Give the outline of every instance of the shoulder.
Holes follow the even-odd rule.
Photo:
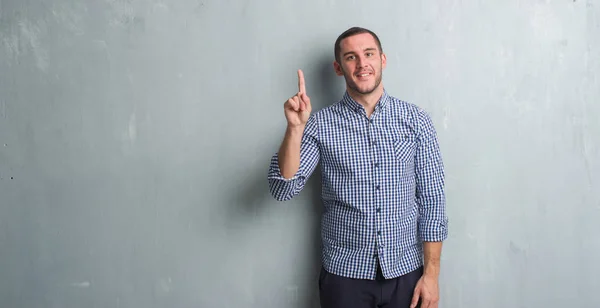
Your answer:
[[[329,118],[336,117],[340,116],[344,111],[343,101],[337,101],[318,110],[313,112],[310,117],[314,120],[313,121],[317,122],[325,120]]]
[[[422,107],[414,103],[403,100],[393,96],[389,96],[389,103],[392,110],[400,116],[409,119],[417,121],[426,118],[430,117],[429,113]]]
[[[410,102],[393,96],[389,96],[390,110],[394,117],[397,117],[406,123],[410,123],[410,124],[418,134],[430,134],[434,129],[432,119],[430,113],[422,107],[415,103]]]

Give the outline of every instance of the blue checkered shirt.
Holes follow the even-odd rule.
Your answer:
[[[331,273],[351,278],[366,279],[375,279],[378,258],[385,278],[397,277],[412,271],[423,265],[423,241],[444,241],[448,234],[444,187],[444,170],[436,133],[430,117],[419,107],[391,96],[385,91],[369,119],[364,108],[346,93],[341,100],[314,113],[308,118],[301,143],[300,168],[292,178],[286,180],[280,173],[277,152],[271,158],[268,176],[270,192],[278,201],[288,200],[299,194],[319,162],[321,165],[323,214],[321,228],[323,267]]]

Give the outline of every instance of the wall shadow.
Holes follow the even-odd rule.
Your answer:
[[[323,208],[321,196],[321,186],[322,182],[321,169],[320,164],[315,170],[308,182],[306,188],[310,190],[311,194],[309,199],[316,218],[311,229],[312,245],[307,247],[305,256],[310,262],[309,268],[311,272],[307,277],[311,277],[308,283],[303,282],[303,285],[309,286],[308,293],[302,295],[298,308],[316,308],[320,307],[319,300],[318,279],[321,266],[321,217],[323,212]],[[307,91],[311,97],[312,111],[314,113],[332,104],[340,99],[344,89],[342,80],[335,74],[332,63],[333,59],[330,51],[325,51],[317,56],[314,62],[314,66],[309,68],[306,74]]]
[[[311,102],[313,106],[313,113],[340,100],[344,90],[345,90],[345,85],[342,77],[337,76],[334,71],[333,64],[333,58],[329,52],[320,55],[316,62],[315,60],[316,65],[311,71],[310,75],[311,79],[307,81],[307,91],[311,96]]]
[[[272,197],[269,192],[267,178],[268,165],[273,151],[265,157],[258,160],[263,163],[251,167],[250,170],[239,170],[237,177],[246,179],[244,184],[241,189],[237,188],[234,194],[230,195],[227,199],[234,199],[229,204],[234,206],[227,211],[235,217],[229,217],[234,221],[240,219],[244,219],[253,215],[257,215],[266,210],[266,201],[270,201]],[[330,53],[323,52],[316,57],[313,65],[304,70],[307,90],[311,98],[312,110],[313,114],[323,108],[339,100],[344,89],[342,80],[335,78],[342,78],[335,75],[332,63],[333,59]],[[305,189],[312,191],[315,196],[311,198],[312,203],[316,203],[315,210],[321,210],[320,201],[320,186],[321,182],[320,167],[317,167],[311,177],[308,181]],[[269,149],[278,149],[280,145],[281,139],[277,139],[272,142]]]
[[[300,301],[297,307],[300,308],[316,308],[320,307],[319,302],[318,281],[321,264],[321,229],[320,227],[323,210],[321,195],[321,169],[319,165],[315,170],[307,186],[311,193],[309,200],[310,200],[312,210],[315,215],[315,219],[311,221],[310,236],[311,237],[310,246],[305,248],[306,253],[305,257],[308,262],[308,268],[310,271],[310,275],[306,275],[306,277],[310,277],[310,281],[301,283],[301,285],[307,285],[307,293],[301,295]]]
[[[247,170],[239,171],[234,182],[242,185],[234,188],[234,193],[224,198],[228,201],[224,210],[226,218],[224,227],[237,233],[252,227],[257,220],[255,218],[276,209],[277,203],[272,202],[272,197],[269,192],[267,177],[268,165],[274,152],[260,159]],[[311,271],[300,275],[304,281],[296,281],[299,288],[295,302],[288,307],[293,308],[319,308],[318,278],[321,266],[321,231],[320,226],[323,209],[321,197],[321,168],[319,164],[309,179],[302,193],[305,201],[314,215],[306,222],[307,230],[311,239],[303,251],[305,252],[301,268]],[[333,58],[329,52],[323,52],[310,62],[312,65],[303,70],[305,74],[307,90],[311,98],[314,113],[339,100],[344,89],[342,80],[334,72],[332,64]],[[278,139],[269,144],[269,149],[277,149],[282,141]]]

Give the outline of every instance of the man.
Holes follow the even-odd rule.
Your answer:
[[[298,70],[298,93],[283,104],[288,127],[278,153],[272,156],[268,177],[271,194],[279,201],[289,200],[300,192],[320,161],[322,171],[322,199],[324,207],[322,222],[323,264],[319,280],[320,301],[323,308],[415,307],[438,308],[439,294],[438,284],[442,243],[448,235],[445,202],[443,166],[435,129],[429,116],[420,108],[389,95],[382,84],[382,72],[386,65],[386,58],[377,35],[366,29],[355,27],[343,32],[336,41],[334,68],[338,76],[345,76],[346,90],[341,100],[311,115],[311,103],[305,87],[303,72]]]

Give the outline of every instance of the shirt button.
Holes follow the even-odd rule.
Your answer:
[[[374,163],[374,165],[376,168],[379,167],[379,163]]]
[[[382,212],[381,211],[381,208],[377,208],[376,211],[378,213]]]
[[[375,187],[376,190],[379,190],[380,188],[379,184],[378,186],[377,184]]]
[[[378,231],[377,234],[380,235],[383,233],[380,231]]]

